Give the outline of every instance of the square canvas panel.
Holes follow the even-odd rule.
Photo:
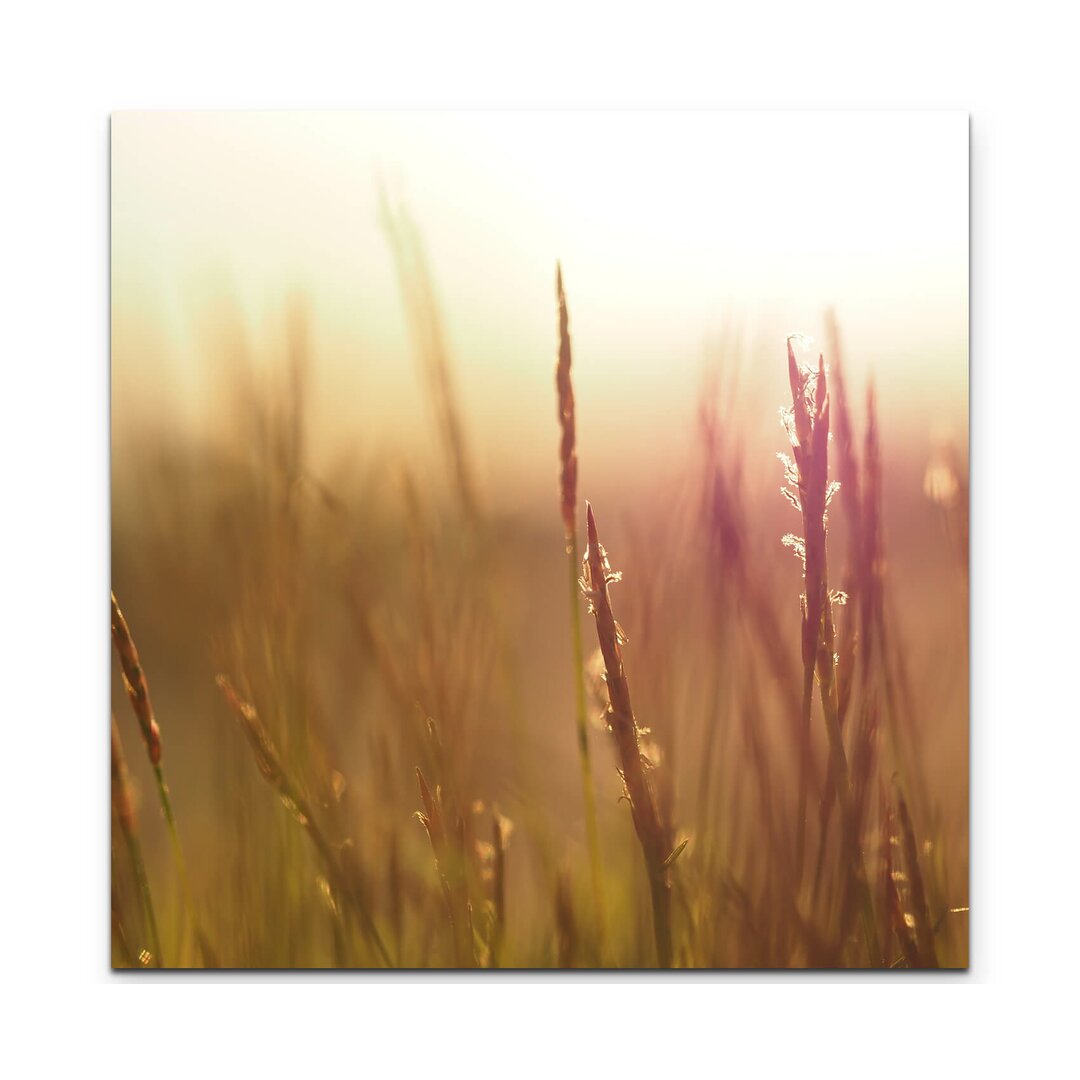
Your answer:
[[[346,969],[961,968],[968,966],[968,117],[951,113],[153,113],[116,113],[111,125],[112,465],[112,964],[118,968]]]

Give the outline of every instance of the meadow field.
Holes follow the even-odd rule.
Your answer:
[[[385,380],[327,329],[326,302],[301,278],[274,291],[256,319],[234,279],[207,277],[184,317],[201,364],[198,393],[174,388],[156,357],[165,332],[125,307],[123,246],[114,249],[112,508],[112,962],[118,968],[965,968],[968,964],[968,473],[965,351],[916,358],[924,339],[892,339],[891,350],[913,355],[903,383],[881,361],[855,298],[788,308],[756,321],[732,305],[697,351],[693,378],[665,372],[662,341],[688,332],[656,304],[657,363],[596,366],[604,318],[594,261],[555,258],[531,268],[546,290],[524,317],[546,349],[518,356],[502,308],[506,287],[483,244],[473,254],[486,270],[470,279],[492,364],[462,362],[455,278],[449,247],[391,186],[377,185],[379,312],[410,362]],[[956,375],[947,431],[930,424],[937,366]],[[498,365],[530,371],[526,389]]]

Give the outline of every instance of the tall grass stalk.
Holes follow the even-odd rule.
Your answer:
[[[366,899],[354,873],[350,872],[349,865],[336,855],[334,848],[315,819],[309,802],[297,785],[285,771],[276,748],[253,706],[240,698],[228,678],[220,674],[216,680],[228,704],[236,716],[251,747],[258,769],[265,779],[277,792],[283,803],[306,832],[324,863],[330,883],[348,901],[362,932],[371,944],[383,964],[389,968],[394,966],[375,924]]]
[[[113,640],[120,662],[125,687],[145,742],[154,777],[160,803],[168,831],[176,869],[187,915],[198,947],[206,964],[216,966],[213,953],[198,922],[178,830],[161,761],[162,753],[160,730],[153,711],[147,679],[128,625],[118,605],[115,594],[111,592],[111,623]]]
[[[844,590],[851,613],[837,650],[839,727],[843,732],[857,669],[863,672],[864,693],[868,686],[867,674],[870,668],[871,636],[866,627],[865,615],[871,594],[867,519],[863,512],[859,465],[856,454],[854,429],[848,404],[840,346],[839,330],[834,311],[826,313],[828,339],[832,360],[830,402],[835,404],[832,428],[837,452],[837,469],[840,485],[839,496],[847,521],[849,538],[847,564],[844,574]],[[813,893],[817,895],[821,885],[829,823],[836,798],[834,765],[831,756],[819,808],[819,834]]]
[[[654,929],[658,965],[665,969],[672,963],[671,894],[668,870],[685,844],[672,851],[669,831],[664,824],[647,771],[648,765],[641,751],[638,728],[633,710],[628,682],[622,661],[621,644],[625,638],[614,616],[609,595],[609,585],[621,580],[621,573],[612,570],[605,550],[600,542],[591,505],[586,501],[588,545],[584,559],[581,586],[595,620],[599,645],[603,657],[609,705],[606,717],[615,742],[627,800],[630,804],[634,826],[644,855],[651,893]]]
[[[561,265],[557,264],[556,286],[558,315],[559,348],[556,367],[556,382],[559,420],[561,433],[559,460],[560,502],[566,547],[578,747],[582,781],[586,833],[596,920],[598,948],[602,959],[605,921],[605,905],[594,786],[590,758],[582,628],[578,594],[577,473],[575,401],[571,376],[572,357],[568,313],[561,271]]]
[[[438,785],[433,792],[420,769],[416,768],[415,772],[423,808],[416,816],[428,834],[453,936],[455,968],[476,968],[477,963],[471,904],[468,887],[465,827],[463,818],[445,803],[442,790]]]
[[[150,943],[154,965],[159,968],[163,966],[163,956],[147,873],[137,832],[136,820],[128,770],[117,723],[113,716],[111,728],[111,763],[112,803],[125,843],[136,884],[143,916],[144,930]]]
[[[910,814],[902,792],[897,793],[901,841],[910,887],[913,929],[918,951],[918,967],[934,968],[939,967],[934,939],[934,929],[930,918],[924,882],[919,860],[918,847]]]
[[[804,669],[801,764],[800,768],[796,849],[796,880],[801,875],[805,843],[807,777],[810,769],[810,719],[815,673],[824,716],[830,756],[843,824],[843,848],[853,884],[859,897],[867,949],[874,967],[881,963],[873,906],[861,851],[851,788],[850,772],[840,727],[835,662],[835,629],[832,612],[833,603],[846,603],[846,595],[829,589],[826,544],[828,507],[840,484],[828,481],[828,453],[830,406],[823,355],[819,355],[817,371],[805,369],[796,361],[791,337],[786,343],[792,406],[781,413],[795,457],[794,463],[782,454],[788,486],[781,492],[802,515],[805,533],[803,539],[789,534],[783,540],[801,559],[804,571],[802,650]]]
[[[424,378],[427,386],[440,435],[450,465],[454,486],[466,519],[471,522],[476,520],[480,510],[458,397],[442,324],[442,319],[420,233],[403,203],[393,206],[383,188],[380,192],[380,220],[394,257],[400,285]]]

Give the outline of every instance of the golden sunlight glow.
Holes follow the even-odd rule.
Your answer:
[[[582,425],[594,461],[609,451],[634,460],[641,446],[618,415],[648,402],[654,436],[674,436],[693,416],[704,354],[719,335],[737,324],[753,351],[797,329],[817,335],[825,309],[835,305],[853,373],[872,371],[897,408],[915,425],[935,423],[966,437],[967,261],[966,117],[950,114],[727,114],[691,113],[442,113],[119,114],[113,119],[113,276],[115,392],[199,423],[215,371],[212,355],[235,304],[256,354],[279,337],[282,307],[298,289],[311,303],[322,451],[355,437],[358,417],[369,440],[411,438],[429,422],[416,400],[416,372],[391,256],[379,222],[379,189],[404,202],[419,229],[435,283],[465,411],[489,474],[522,475],[534,458],[520,449],[546,434],[552,355],[552,284],[556,259],[561,258],[570,291],[580,396],[608,402]],[[765,401],[782,398],[783,386],[769,372]]]

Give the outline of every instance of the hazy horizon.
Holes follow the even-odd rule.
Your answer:
[[[200,432],[220,422],[217,375],[242,334],[255,370],[278,363],[285,320],[301,297],[311,337],[312,460],[324,463],[345,450],[437,454],[391,251],[380,226],[379,189],[407,207],[425,246],[481,484],[502,494],[551,484],[550,467],[532,443],[550,439],[555,262],[562,261],[569,299],[584,461],[644,469],[658,482],[691,441],[703,371],[737,330],[742,340],[742,385],[748,407],[769,423],[784,395],[783,338],[789,332],[809,333],[825,347],[822,320],[827,308],[836,310],[855,397],[871,375],[888,401],[888,434],[926,445],[940,438],[967,445],[967,119],[963,114],[617,113],[118,113],[113,117],[112,252],[114,441],[121,445],[138,426]],[[764,452],[773,433],[762,423]]]

